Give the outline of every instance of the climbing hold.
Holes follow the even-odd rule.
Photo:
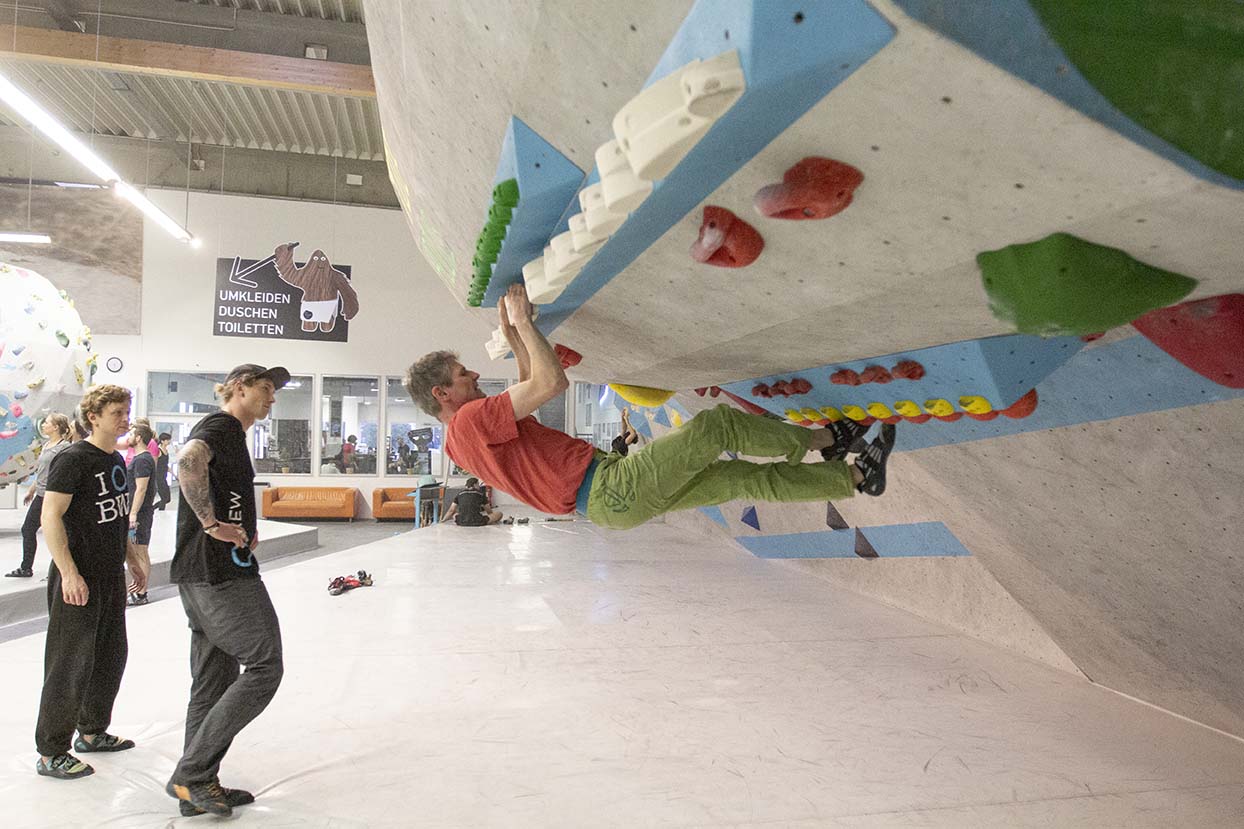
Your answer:
[[[498,183],[493,190],[493,202],[513,208],[517,206],[519,202],[520,194],[517,179],[511,178]]]
[[[786,380],[779,380],[770,385],[770,390],[773,395],[780,395],[788,398],[793,392]]]
[[[1044,336],[1093,334],[1130,322],[1149,311],[1177,302],[1194,288],[1197,280],[1142,263],[1120,250],[1097,244],[1063,233],[1056,233],[1036,242],[1012,245],[999,250],[982,252],[976,257],[994,316],[1014,324],[1018,332]]]
[[[784,412],[785,417],[793,423],[799,424],[803,423],[807,420],[799,409],[786,409]]]
[[[11,408],[11,412],[14,417],[20,418],[23,414],[23,408],[19,405],[14,404]]]
[[[609,387],[626,401],[633,404],[650,408],[654,408],[662,405],[674,395],[674,391],[633,385],[610,383]]]
[[[624,216],[638,208],[651,193],[653,189],[652,181],[639,178],[632,169],[617,140],[611,140],[600,146],[595,153],[595,159],[600,178],[601,195],[605,209],[611,213]]]
[[[62,347],[68,347],[70,344],[70,340],[68,336],[61,330],[57,330],[55,333],[56,338]]]
[[[704,207],[702,222],[697,240],[690,248],[691,257],[698,262],[725,268],[740,268],[752,264],[764,249],[764,241],[758,231],[726,208],[709,205]]]
[[[936,398],[927,400],[923,404],[924,410],[935,417],[945,417],[955,413],[954,406],[948,401],[944,399]]]
[[[695,393],[699,396],[704,397],[708,390],[708,387],[702,387],[694,389]]]
[[[1038,395],[1036,389],[1032,389],[1010,406],[1001,410],[1001,414],[1007,417],[1017,419],[1026,417],[1034,412],[1038,404]]]
[[[826,425],[829,421],[818,409],[808,407],[799,410],[806,420],[817,425]]]
[[[864,179],[862,172],[850,165],[832,159],[820,157],[806,157],[785,172],[782,183],[770,185],[759,190],[754,197],[754,205],[757,211],[766,217],[792,220],[825,219],[840,212],[850,205],[854,191]]]
[[[895,403],[894,410],[897,414],[907,418],[916,417],[922,414],[920,407],[913,401],[909,400],[900,400]]]
[[[581,362],[582,356],[576,351],[560,344],[555,344],[554,349],[555,353],[559,360],[560,364],[563,369],[567,369],[577,365]]]
[[[874,383],[885,384],[891,382],[893,378],[889,371],[883,367],[878,365],[871,365],[866,367],[859,377],[861,383]]]
[[[570,217],[568,225],[572,238],[574,250],[578,253],[582,253],[591,256],[604,245],[608,238],[608,234],[594,233],[587,228],[585,215],[581,212]]]
[[[861,384],[862,380],[860,375],[856,372],[850,369],[843,369],[833,373],[830,378],[831,383],[840,385],[857,386]]]
[[[751,394],[754,396],[764,398],[771,398],[773,395],[771,390],[767,384],[762,383],[753,387]]]
[[[986,398],[979,396],[961,396],[959,399],[959,405],[967,414],[980,415],[986,414],[993,411],[993,407]]]
[[[605,202],[601,183],[597,182],[584,188],[579,194],[579,200],[582,212],[585,217],[586,226],[589,232],[606,237],[617,231],[626,220],[627,216],[626,212],[615,212],[609,209]]]
[[[883,420],[889,418],[894,417],[894,413],[885,404],[878,402],[868,403],[867,410],[872,417]]]
[[[1244,388],[1244,294],[1234,293],[1192,301],[1154,311],[1135,320],[1133,324],[1144,336],[1184,366],[1218,384],[1230,388]]]
[[[996,410],[991,410],[991,411],[983,413],[964,412],[963,414],[972,419],[982,421],[987,421],[995,419],[1000,416],[1000,412]]]
[[[743,523],[760,532],[760,525],[755,506],[749,506],[744,509],[740,519]]]
[[[934,416],[925,413],[913,416],[903,416],[904,419],[911,423],[920,424],[924,423],[931,419]]]
[[[728,398],[734,402],[741,408],[749,413],[761,416],[777,417],[765,409],[741,397],[723,389],[722,392]]]
[[[848,418],[861,422],[869,418],[869,414],[861,407],[854,405],[844,405],[841,409],[842,413]]]
[[[905,379],[914,381],[923,378],[925,374],[924,367],[918,362],[911,360],[901,360],[892,368],[892,373],[895,378]]]
[[[717,398],[721,394],[722,390],[718,386],[714,385],[709,388],[709,396],[712,398]]]
[[[672,425],[673,428],[677,428],[683,425],[683,419],[681,414],[676,410],[671,410],[669,414]]]
[[[819,410],[828,422],[837,422],[843,419],[844,417],[843,413],[838,409],[832,406],[823,406]]]

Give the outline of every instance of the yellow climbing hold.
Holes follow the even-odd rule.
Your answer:
[[[842,412],[846,417],[856,421],[863,421],[869,417],[868,413],[861,407],[853,405],[846,405],[842,407]]]
[[[879,419],[889,418],[894,416],[892,411],[885,404],[878,402],[873,402],[868,405],[867,410],[872,417]]]
[[[897,414],[904,417],[917,417],[922,413],[920,408],[914,401],[908,400],[900,400],[895,403],[894,409]]]
[[[986,398],[978,396],[961,396],[959,399],[959,405],[967,412],[973,414],[987,414],[993,410],[992,406]]]
[[[83,385],[85,382],[85,377],[82,369],[75,365],[73,368],[75,380],[79,385]]]
[[[805,419],[812,422],[816,422],[824,419],[822,414],[815,408],[808,407],[800,410],[801,413]]]
[[[939,417],[944,417],[953,414],[955,410],[953,405],[947,400],[938,398],[924,401],[924,408],[927,413]]]
[[[807,420],[799,409],[787,409],[784,413],[787,419],[794,423],[801,423]]]
[[[677,428],[683,425],[683,419],[680,413],[676,410],[670,410],[670,417],[673,428]]]
[[[609,386],[612,390],[626,401],[632,404],[649,408],[654,408],[662,405],[674,395],[674,391],[640,386],[610,383]]]
[[[837,422],[843,419],[844,417],[843,413],[835,407],[829,406],[821,407],[819,411],[831,422]]]

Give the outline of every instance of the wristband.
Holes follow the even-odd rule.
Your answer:
[[[220,526],[220,522],[218,521],[211,525],[203,528],[203,532],[207,533],[216,528]]]

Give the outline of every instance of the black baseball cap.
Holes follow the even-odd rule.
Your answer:
[[[266,379],[272,382],[275,390],[282,389],[290,380],[292,375],[283,367],[276,367],[268,368],[255,364],[243,364],[231,369],[224,382],[225,386],[238,381],[251,382]]]

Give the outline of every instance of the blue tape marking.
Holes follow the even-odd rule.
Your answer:
[[[1084,344],[1078,337],[1043,338],[1029,335],[1004,335],[899,353],[868,359],[829,364],[815,368],[730,383],[720,387],[781,416],[789,408],[855,405],[863,407],[872,402],[881,402],[892,408],[896,400],[911,400],[921,406],[926,399],[944,398],[956,405],[960,395],[978,395],[987,398],[995,408],[1005,408],[1022,396],[1083,348]],[[917,381],[897,379],[887,384],[865,384],[853,387],[832,384],[828,376],[840,369],[851,369],[861,373],[868,365],[880,365],[890,370],[902,359],[916,360],[925,368],[925,376]],[[750,391],[758,383],[770,384],[798,376],[813,384],[813,390],[807,394],[788,397],[762,398],[753,396]]]
[[[749,526],[758,531],[761,530],[755,506],[747,506],[744,510],[740,518],[741,522]]]
[[[543,307],[537,326],[547,335],[782,132],[894,38],[894,28],[864,0],[837,0],[833,3],[809,4],[800,0],[697,0],[648,80],[647,86],[694,59],[706,59],[737,48],[748,89],[666,179],[656,182],[653,193],[594,256],[555,302]],[[516,278],[498,270],[488,290],[502,290]],[[567,221],[574,205],[562,213],[562,221]]]
[[[896,5],[907,14],[935,31],[973,51],[981,57],[1051,95],[1085,115],[1112,129],[1138,145],[1170,161],[1198,178],[1233,189],[1244,189],[1244,181],[1227,176],[1211,168],[1139,125],[1117,108],[1084,78],[1067,55],[1050,36],[1032,7],[1024,0],[992,0],[984,5],[978,0],[895,0]],[[1142,43],[1120,44],[1119,48],[1145,48]]]
[[[789,558],[855,558],[855,529],[759,536],[741,536],[734,539],[746,549],[758,557],[770,559]]]
[[[723,527],[727,527],[727,521],[723,514],[718,506],[708,506],[699,508],[700,512]]]
[[[918,523],[858,528],[880,557],[968,556],[972,555],[951,531],[941,522],[922,522]]]
[[[511,117],[502,146],[494,184],[512,178],[517,178],[520,193],[519,206],[514,209],[511,220],[483,300],[484,305],[495,305],[509,285],[521,280],[522,267],[540,255],[551,236],[556,235],[556,226],[569,200],[575,196],[584,178],[584,172],[517,117]]]
[[[899,424],[896,451],[906,451],[1000,437],[1201,404],[1243,398],[1244,391],[1219,385],[1180,364],[1143,336],[1138,336],[1082,351],[1037,386],[1039,404],[1034,414],[1022,419],[998,418],[991,421],[975,421],[966,417],[952,423],[931,420],[923,424]]]

